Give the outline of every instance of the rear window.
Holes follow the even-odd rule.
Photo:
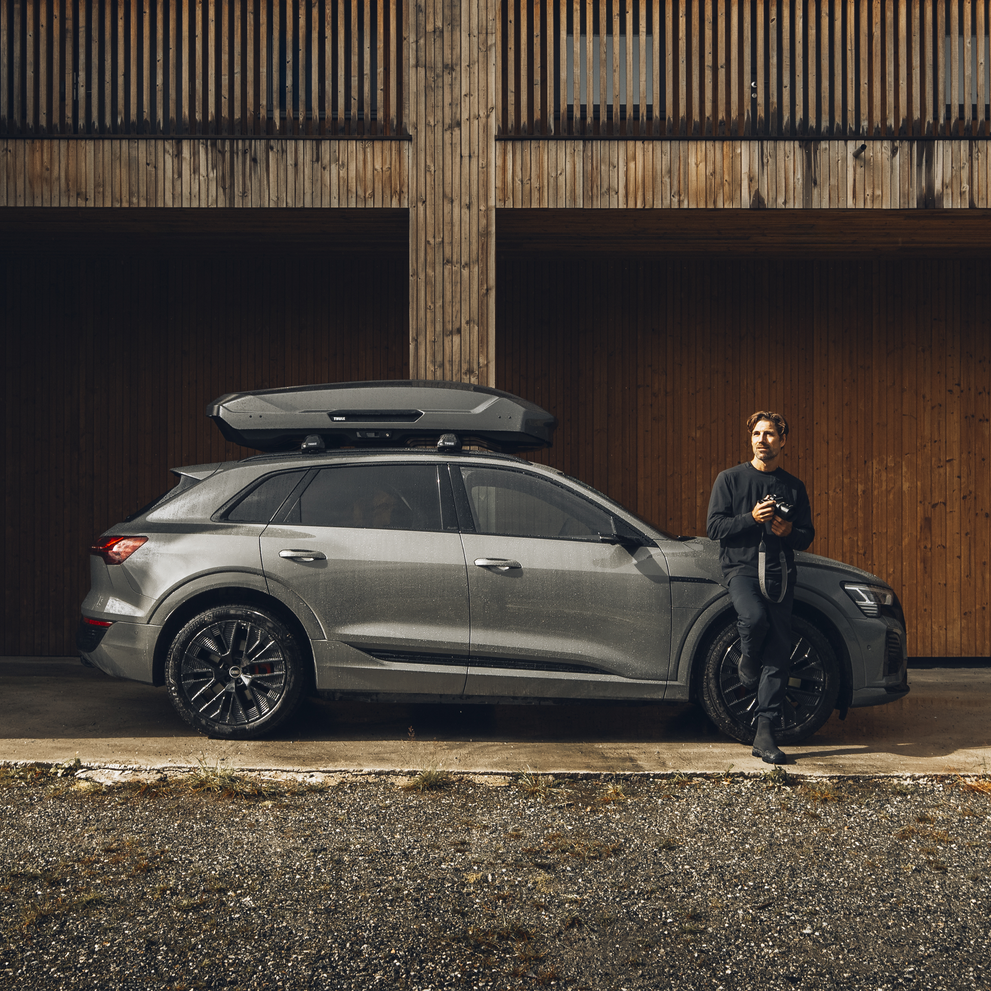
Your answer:
[[[298,470],[267,476],[247,492],[226,515],[227,521],[238,523],[269,523],[277,513],[304,475],[306,471]]]

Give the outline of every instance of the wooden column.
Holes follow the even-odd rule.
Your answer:
[[[408,62],[406,115],[412,140],[409,177],[410,249],[410,375],[415,378],[458,380],[493,386],[495,371],[495,154],[496,48],[498,0],[423,0],[405,5]]]

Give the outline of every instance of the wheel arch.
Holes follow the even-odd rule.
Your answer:
[[[689,631],[683,640],[679,680],[687,687],[689,701],[699,702],[700,683],[704,671],[707,652],[725,625],[736,618],[727,592],[706,609]],[[797,595],[793,607],[793,613],[815,626],[824,636],[835,653],[840,671],[840,691],[836,707],[844,716],[852,701],[852,663],[849,650],[840,630],[833,618],[809,599]]]
[[[204,588],[182,600],[169,614],[157,639],[153,663],[153,685],[160,686],[165,685],[165,665],[170,646],[178,633],[192,617],[204,611],[222,605],[241,604],[265,609],[286,625],[298,642],[303,657],[308,666],[308,675],[311,688],[315,681],[315,662],[309,635],[302,622],[292,609],[283,602],[266,591],[255,587],[232,585]]]

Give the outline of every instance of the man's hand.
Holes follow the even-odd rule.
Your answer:
[[[773,501],[761,501],[752,509],[752,515],[755,521],[761,524],[771,522],[771,533],[779,537],[787,536],[793,530],[793,524],[784,520],[775,514],[776,507]]]
[[[779,517],[775,515],[771,527],[771,531],[775,536],[784,537],[790,534],[793,528],[793,523],[783,520]]]
[[[775,517],[775,511],[776,507],[773,501],[761,501],[752,509],[752,516],[756,522],[763,524],[771,520]]]

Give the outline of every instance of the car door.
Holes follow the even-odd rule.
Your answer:
[[[378,463],[325,466],[314,471],[290,506],[261,536],[261,555],[267,579],[281,584],[308,604],[326,631],[327,643],[315,643],[318,690],[380,693],[460,695],[465,684],[468,644],[468,594],[465,563],[446,470],[440,478],[436,463]]]
[[[592,499],[563,484],[525,469],[467,464],[454,473],[462,518],[470,598],[471,640],[466,695],[602,698],[662,698],[670,660],[670,586],[662,553],[628,523]]]

